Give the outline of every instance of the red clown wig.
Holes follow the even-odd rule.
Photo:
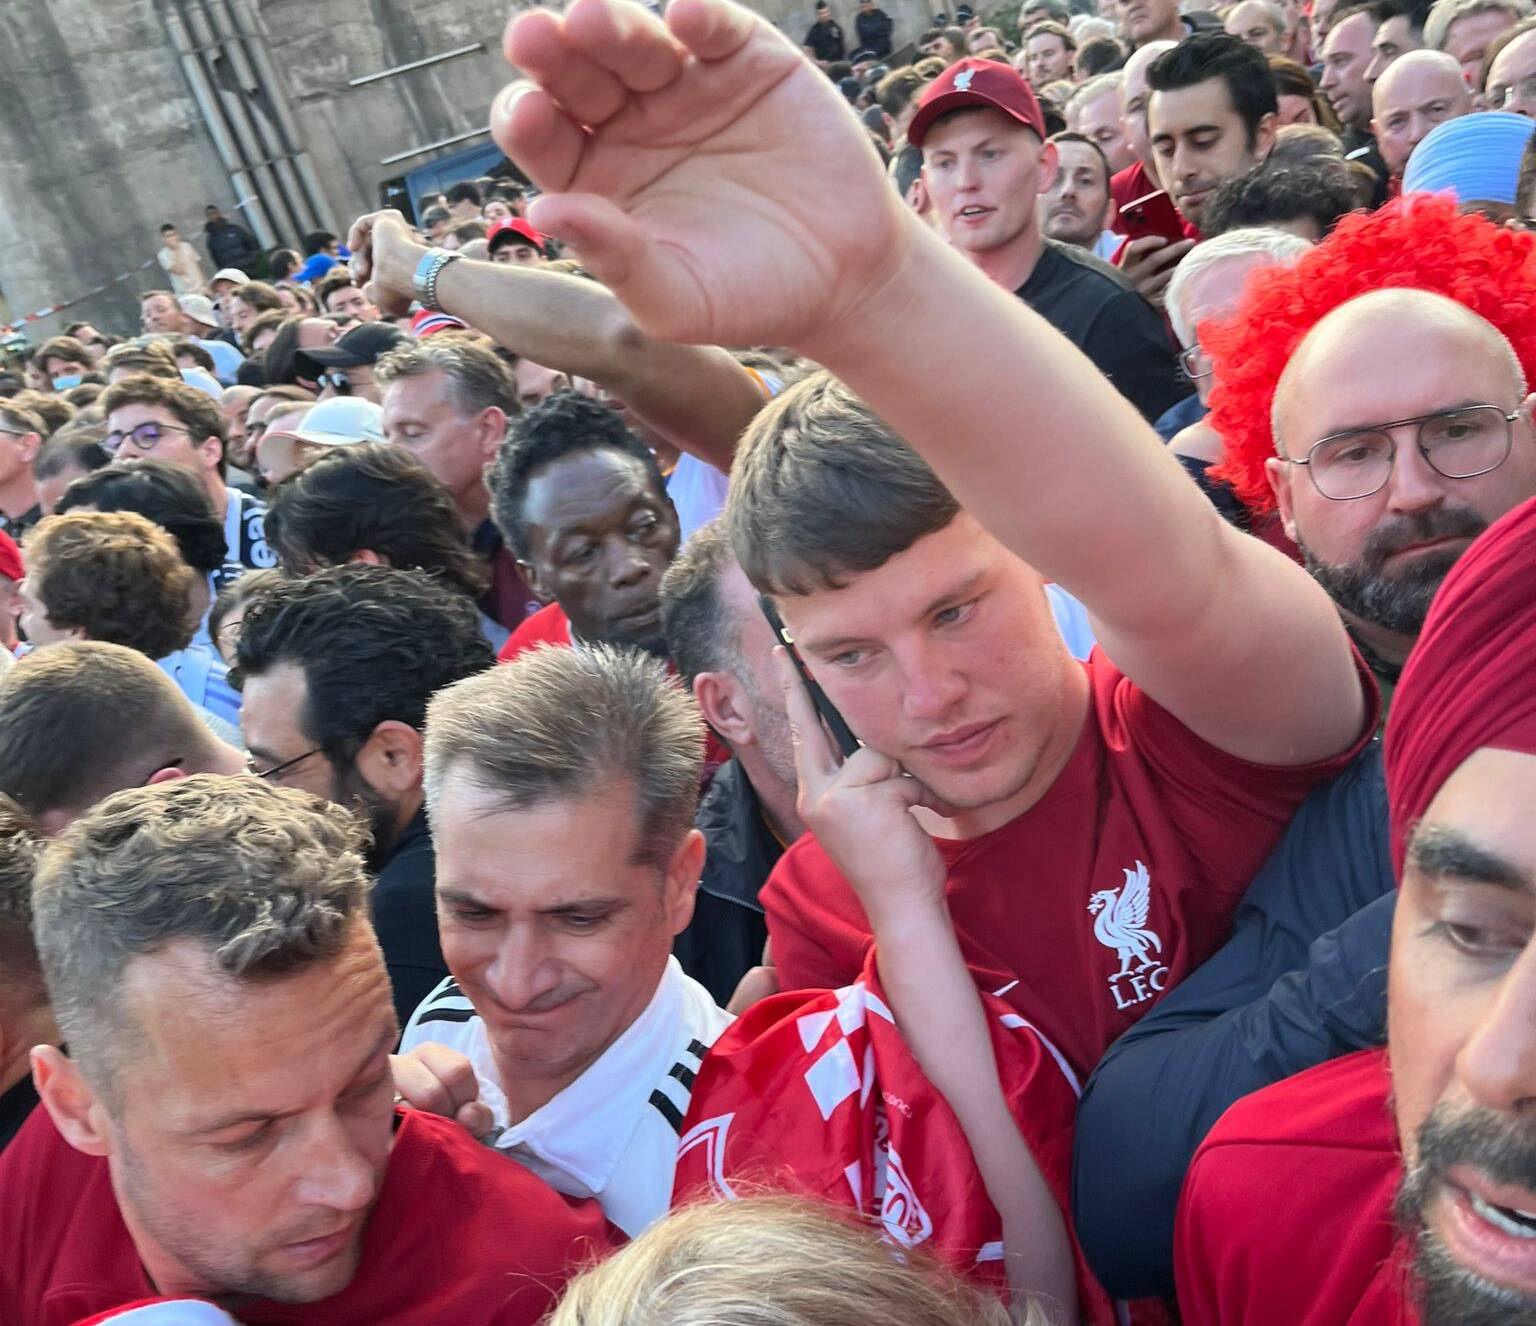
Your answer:
[[[1414,195],[1394,201],[1373,214],[1352,214],[1294,267],[1261,269],[1250,277],[1237,310],[1227,319],[1206,325],[1200,339],[1212,357],[1218,385],[1212,393],[1210,423],[1223,440],[1226,457],[1209,473],[1230,484],[1249,509],[1258,515],[1274,510],[1275,502],[1265,474],[1265,461],[1276,454],[1271,424],[1272,402],[1281,373],[1300,342],[1326,314],[1362,293],[1389,288],[1422,289],[1457,300],[1493,325],[1512,345],[1529,382],[1536,383],[1536,235],[1504,230],[1478,215],[1460,215],[1449,197]]]

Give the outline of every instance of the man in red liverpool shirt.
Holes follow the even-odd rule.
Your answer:
[[[1536,1088],[1536,696],[1530,665],[1536,638],[1536,503],[1530,500],[1489,528],[1448,575],[1395,695],[1385,744],[1393,862],[1400,884],[1388,972],[1389,1048],[1343,1058],[1253,1094],[1229,1109],[1195,1155],[1181,1201],[1176,1246],[1179,1304],[1186,1325],[1333,1326],[1417,1321],[1423,1326],[1475,1326],[1536,1321],[1536,1141],[1530,1111]]]
[[[1130,406],[1065,339],[951,249],[901,204],[833,90],[772,27],[727,0],[675,0],[664,26],[635,5],[579,0],[568,17],[521,14],[508,31],[508,54],[536,85],[498,104],[492,131],[540,183],[539,228],[575,239],[587,264],[653,333],[691,342],[788,345],[837,373],[799,383],[756,418],[737,457],[726,518],[744,570],[759,589],[771,591],[812,672],[863,742],[901,764],[944,809],[926,818],[966,961],[1037,1025],[1079,1071],[1225,934],[1240,895],[1304,793],[1347,760],[1375,722],[1373,698],[1328,597],[1298,566],[1224,523]],[[789,851],[763,893],[782,986],[843,986],[858,974],[870,935],[853,894],[812,836]],[[1105,649],[1085,666],[1069,658],[1052,624],[1041,580],[1057,581],[1089,608]],[[658,168],[632,134],[655,113],[678,125]],[[655,90],[616,80],[600,105],[571,72],[595,61]]]
[[[72,824],[46,853],[35,884],[35,931],[55,1014],[69,1050],[34,1049],[32,1068],[42,1104],[0,1160],[0,1197],[8,1222],[0,1248],[0,1318],[10,1326],[56,1326],[156,1295],[207,1298],[231,1309],[246,1326],[364,1323],[536,1323],[549,1308],[569,1265],[603,1246],[605,1225],[594,1206],[573,1206],[528,1174],[482,1151],[451,1123],[394,1109],[388,1056],[398,1032],[381,955],[366,918],[366,886],[356,829],[344,811],[256,780],[197,776],[116,794]]]

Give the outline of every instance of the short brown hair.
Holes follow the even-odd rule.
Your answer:
[[[366,920],[366,886],[358,821],[348,811],[307,794],[252,779],[198,775],[115,793],[67,828],[42,854],[32,898],[39,955],[60,1029],[87,1079],[111,1101],[114,1074],[137,1035],[121,992],[124,973],[132,961],[182,939],[205,950],[212,970],[236,983],[280,978],[341,954]]]
[[[46,364],[49,359],[57,359],[77,364],[94,371],[96,365],[83,343],[71,336],[65,335],[51,338],[43,342],[35,353],[35,361],[40,365]]]
[[[727,529],[742,569],[760,593],[795,595],[839,586],[848,574],[874,570],[927,535],[947,526],[961,508],[930,467],[842,383],[823,371],[802,380],[760,411],[746,430],[736,456],[725,512]]]
[[[906,66],[895,70],[883,76],[875,86],[874,93],[875,99],[881,110],[894,120],[919,96],[926,84],[924,77],[914,67]]]
[[[47,437],[50,430],[41,415],[12,399],[0,399],[0,423],[4,423],[28,433],[34,433],[43,438]]]
[[[25,535],[27,585],[53,626],[62,629],[80,629],[91,639],[121,644],[157,660],[188,645],[193,632],[188,601],[195,577],[170,534],[135,512],[79,512],[47,517]]]
[[[313,285],[313,295],[320,310],[328,311],[327,301],[331,293],[357,284],[346,264],[339,264]]]
[[[284,306],[275,287],[267,283],[259,281],[251,281],[235,289],[235,297],[257,311],[275,310],[284,310]]]
[[[75,407],[59,397],[31,389],[27,389],[17,393],[10,398],[10,404],[30,411],[42,420],[44,427],[44,436],[49,435],[71,422],[77,414]]]
[[[197,445],[212,436],[220,442],[220,472],[222,476],[227,439],[226,424],[218,405],[208,394],[184,383],[178,374],[175,380],[142,374],[125,377],[108,387],[98,403],[106,416],[124,405],[149,405],[164,408],[191,433],[193,444]]]
[[[175,765],[186,769],[204,764],[215,740],[175,682],[144,655],[121,645],[84,641],[60,644],[33,652],[8,671],[0,685],[0,790],[37,819],[60,812],[72,817],[118,789],[140,784],[157,770]]]
[[[9,1006],[14,1002],[29,1010],[47,1000],[32,932],[31,889],[42,844],[40,831],[24,810],[11,799],[0,794],[0,1001]]]
[[[100,366],[103,373],[109,375],[119,369],[127,369],[136,374],[143,374],[180,381],[180,372],[168,345],[162,341],[136,341],[123,342],[111,348],[104,357]]]
[[[442,331],[426,339],[409,340],[382,356],[374,366],[375,382],[384,387],[397,380],[439,370],[447,379],[456,408],[465,417],[476,415],[488,407],[498,408],[510,418],[521,412],[515,378],[503,359],[477,336]]]
[[[1027,45],[1028,41],[1037,36],[1049,35],[1057,37],[1063,41],[1067,50],[1074,53],[1077,49],[1077,41],[1064,25],[1051,20],[1043,20],[1034,24],[1023,34],[1022,43]]]
[[[257,336],[269,330],[281,330],[290,319],[296,322],[302,320],[303,315],[290,313],[287,309],[269,310],[259,314],[247,329],[242,339],[245,351],[250,354],[252,344]]]

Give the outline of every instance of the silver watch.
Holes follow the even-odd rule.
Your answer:
[[[450,263],[461,257],[460,253],[431,248],[421,259],[412,277],[413,294],[422,307],[430,311],[442,311],[437,299],[437,287],[442,270]]]

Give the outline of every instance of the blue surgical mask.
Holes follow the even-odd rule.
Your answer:
[[[65,390],[80,385],[83,379],[82,374],[68,374],[56,376],[51,380],[56,390]]]

